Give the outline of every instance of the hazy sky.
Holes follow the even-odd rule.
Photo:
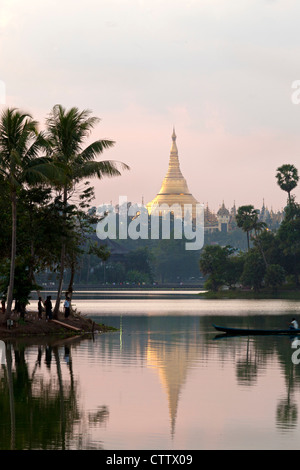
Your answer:
[[[44,119],[54,105],[59,103],[66,107],[88,108],[102,120],[93,133],[93,139],[108,138],[116,141],[115,147],[103,154],[102,159],[120,160],[130,165],[131,171],[118,178],[97,182],[96,205],[110,201],[118,202],[119,196],[127,196],[129,201],[151,201],[159,190],[168,166],[172,129],[175,125],[182,172],[194,197],[216,211],[224,199],[225,206],[252,204],[260,209],[263,199],[269,208],[280,209],[285,205],[286,196],[275,183],[276,168],[283,163],[292,163],[300,170],[300,106],[291,101],[293,81],[300,80],[300,1],[296,0],[45,0],[0,0],[0,78],[6,86],[6,105],[15,106],[30,112],[44,125]],[[300,188],[294,192],[299,201]]]

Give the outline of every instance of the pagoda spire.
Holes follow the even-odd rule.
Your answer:
[[[166,204],[170,207],[174,204],[179,204],[183,208],[185,204],[193,204],[193,214],[194,216],[195,205],[197,204],[197,200],[193,197],[188,188],[187,183],[181,172],[178,154],[178,150],[176,141],[177,137],[175,132],[175,128],[173,125],[172,141],[168,169],[165,177],[163,180],[160,191],[154,199],[147,204],[148,211],[151,213],[151,207],[156,204],[159,205]]]
[[[176,139],[177,137],[175,132],[175,128],[173,125],[173,132],[171,138],[172,136],[172,143],[171,150],[171,154],[177,154],[178,157],[178,151],[176,143]]]
[[[176,137],[174,126],[173,128],[172,139],[172,143],[170,153],[168,170],[166,175],[163,181],[161,189],[159,193],[162,194],[167,194],[175,192],[176,194],[176,188],[174,188],[174,183],[176,184],[179,194],[185,193],[189,193],[189,191],[185,180],[181,172],[180,167],[179,161],[178,152],[176,141],[177,135]]]

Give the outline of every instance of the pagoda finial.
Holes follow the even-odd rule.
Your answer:
[[[171,156],[176,156],[178,159],[178,151],[176,143],[176,136],[177,138],[175,131],[175,127],[173,126],[172,140],[171,151]]]

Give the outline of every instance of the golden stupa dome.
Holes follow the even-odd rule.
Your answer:
[[[160,191],[154,199],[146,205],[150,215],[154,206],[158,205],[159,206],[166,205],[170,207],[174,205],[180,205],[182,212],[182,216],[184,216],[184,205],[192,205],[192,217],[195,218],[197,201],[192,195],[189,190],[185,179],[182,174],[180,167],[176,139],[175,129],[173,129],[172,138],[172,142],[167,173],[162,183]]]

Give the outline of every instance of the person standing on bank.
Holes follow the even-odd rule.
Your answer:
[[[67,295],[65,302],[64,301],[64,306],[65,318],[68,318],[70,314],[70,299]]]
[[[45,305],[46,313],[46,320],[52,320],[52,307],[51,296],[47,296],[47,298],[44,305]]]
[[[42,314],[44,307],[43,309],[43,304],[42,299],[43,298],[39,297],[38,304],[38,318],[41,319],[42,319]]]

